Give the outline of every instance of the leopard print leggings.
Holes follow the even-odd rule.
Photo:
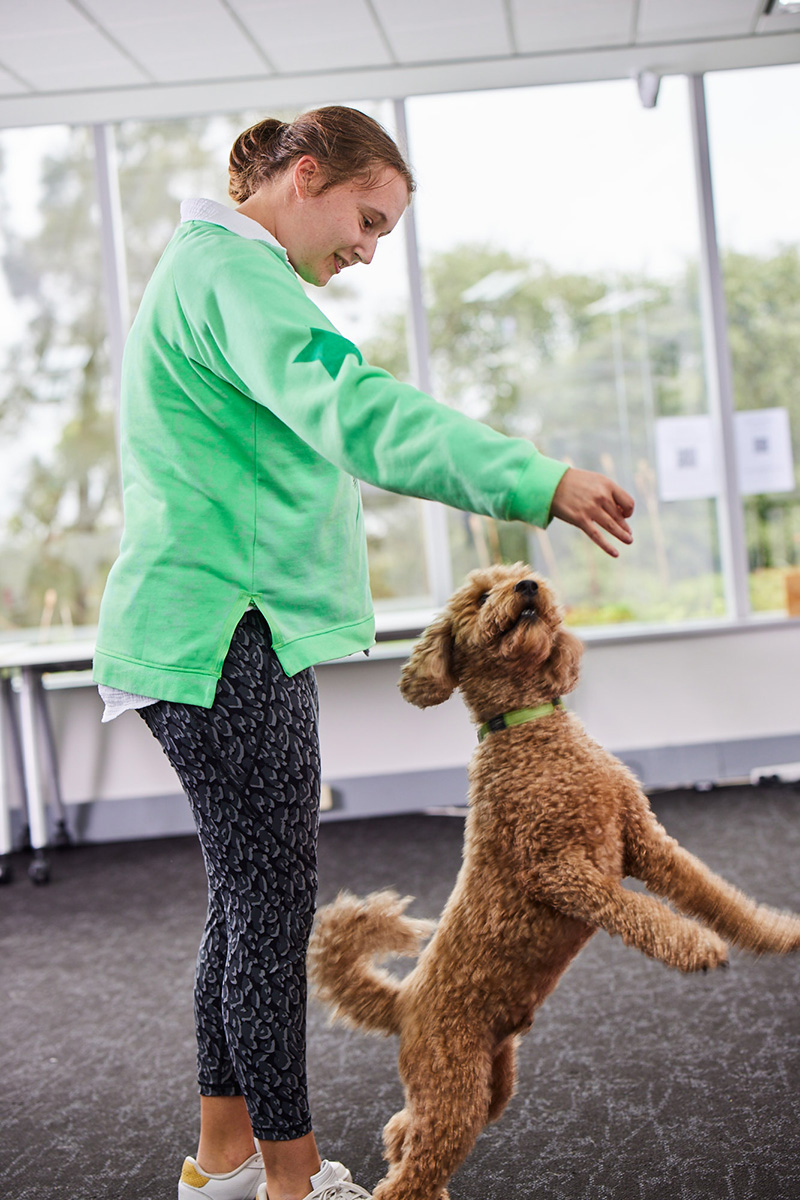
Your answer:
[[[244,1095],[256,1139],[281,1140],[299,1138],[311,1130],[305,1066],[306,950],[314,912],[317,880],[316,857],[319,800],[318,699],[313,669],[287,678],[272,650],[269,628],[261,614],[252,609],[245,614],[233,637],[211,709],[162,701],[139,711],[175,769],[191,805],[202,848],[209,885],[208,914],[197,960],[195,998],[199,1092],[208,1096]]]

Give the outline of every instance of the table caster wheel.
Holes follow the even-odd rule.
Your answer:
[[[13,869],[10,863],[0,861],[0,886],[11,883],[13,879]]]
[[[34,884],[41,885],[48,883],[50,878],[49,867],[47,862],[43,859],[34,859],[28,869],[29,877]]]

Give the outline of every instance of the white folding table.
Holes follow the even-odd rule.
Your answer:
[[[57,813],[55,845],[70,841],[61,791],[56,751],[43,681],[45,674],[86,670],[91,667],[94,649],[94,639],[65,641],[48,641],[36,640],[0,643],[0,786],[0,883],[10,880],[10,869],[7,857],[12,850],[10,804],[9,767],[5,754],[4,727],[8,728],[16,768],[19,774],[33,854],[29,874],[34,883],[46,883],[49,878],[49,866],[44,851],[50,843],[47,818],[47,792]],[[14,696],[13,678],[18,679],[18,697]],[[46,791],[43,781],[46,776],[49,786]]]

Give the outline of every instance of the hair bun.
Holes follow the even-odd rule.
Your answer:
[[[229,160],[229,194],[234,201],[241,203],[255,191],[263,177],[270,174],[278,164],[276,151],[281,136],[288,127],[286,123],[273,118],[267,118],[241,133],[233,144]]]

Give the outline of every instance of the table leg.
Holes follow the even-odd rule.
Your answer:
[[[6,734],[9,724],[7,717],[8,707],[11,702],[10,689],[10,680],[4,676],[0,680],[0,884],[11,882],[12,870],[8,857],[12,849],[9,774],[6,758]]]
[[[38,750],[35,690],[42,685],[40,673],[33,667],[22,667],[20,684],[20,724],[26,799],[31,843],[34,857],[28,872],[34,883],[45,883],[49,878],[49,868],[44,852],[48,842],[46,807],[42,785]]]
[[[67,815],[61,792],[57,753],[47,699],[41,676],[38,675],[34,690],[34,699],[38,716],[38,728],[40,736],[40,745],[44,752],[49,779],[49,790],[55,813],[55,828],[53,844],[58,847],[70,846],[72,840],[67,824]]]

